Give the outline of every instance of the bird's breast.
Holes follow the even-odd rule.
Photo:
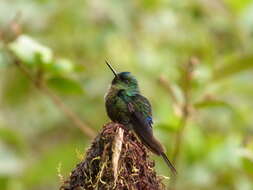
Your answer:
[[[129,122],[129,113],[127,105],[118,95],[119,90],[110,88],[106,95],[105,96],[105,104],[107,113],[111,120],[117,122],[124,124],[128,122]]]

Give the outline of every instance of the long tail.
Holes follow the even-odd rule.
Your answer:
[[[177,173],[177,171],[173,165],[168,158],[164,152],[162,152],[161,155],[164,160],[174,175],[178,174]]]
[[[161,156],[163,156],[162,157],[172,172],[174,176],[175,174],[176,176],[177,172],[175,168],[168,158],[164,152],[164,150],[161,144],[154,138],[153,134],[144,130],[140,130],[140,128],[139,127],[135,127],[134,130],[137,135],[145,146],[147,146],[147,148],[155,154]]]
[[[159,141],[154,138],[152,130],[152,126],[144,119],[142,114],[139,113],[141,112],[132,112],[132,120],[133,128],[135,132],[142,142],[145,145],[154,153],[160,156],[162,156],[168,166],[174,175],[177,173],[175,168],[169,160],[164,152],[164,150],[162,146],[159,142]]]
[[[149,150],[158,155],[162,157],[173,174],[174,175],[178,174],[177,173],[176,169],[175,168],[164,152],[164,151],[161,144],[156,140],[153,136],[148,139],[147,139],[141,135],[137,134],[138,136],[141,140],[149,149]]]

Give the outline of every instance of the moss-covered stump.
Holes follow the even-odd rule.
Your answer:
[[[121,190],[160,190],[165,189],[160,179],[156,174],[154,167],[154,162],[149,159],[148,151],[132,132],[125,129],[122,125],[115,123],[109,123],[103,127],[102,131],[96,138],[87,152],[84,160],[76,166],[76,168],[72,171],[68,180],[62,185],[61,190],[102,190],[114,190],[112,189]]]

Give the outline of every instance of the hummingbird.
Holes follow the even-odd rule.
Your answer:
[[[135,77],[129,72],[123,72],[117,73],[110,64],[106,61],[107,66],[108,66],[114,75],[111,85],[105,97],[105,105],[108,117],[114,122],[117,122],[125,126],[129,129],[134,131],[134,132],[143,144],[153,153],[157,155],[162,157],[174,175],[177,173],[175,168],[166,155],[162,145],[159,142],[153,135],[153,130],[152,126],[153,122],[152,117],[152,109],[151,105],[149,101],[146,97],[142,96],[139,89],[138,83]]]

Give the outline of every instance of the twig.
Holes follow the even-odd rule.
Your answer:
[[[160,76],[158,80],[159,84],[161,84],[168,93],[170,96],[172,100],[172,106],[176,114],[181,117],[183,113],[182,112],[182,108],[181,110],[182,104],[178,99],[174,90],[171,83],[163,76]]]
[[[189,115],[190,99],[191,82],[193,77],[193,71],[194,67],[198,62],[196,58],[191,58],[188,62],[183,70],[182,83],[183,94],[184,98],[184,102],[182,106],[181,105],[181,110],[182,114],[175,140],[175,147],[173,155],[173,160],[175,165],[177,164],[178,158],[180,154],[180,149],[182,144],[182,140],[185,127],[186,126]]]
[[[34,86],[50,98],[57,107],[81,130],[84,134],[90,138],[91,138],[95,137],[95,133],[94,130],[89,127],[72,111],[64,104],[62,100],[49,89],[45,84],[40,81],[40,84],[38,84],[38,81],[34,79],[34,78],[25,67],[21,64],[19,60],[15,59],[14,62],[22,73],[25,74],[28,79],[32,82]]]
[[[186,113],[182,112],[185,114],[183,114],[179,123],[178,130],[176,134],[175,141],[175,145],[173,146],[175,146],[173,154],[173,162],[176,166],[177,164],[177,163],[180,153],[180,149],[182,144],[182,140],[185,127],[187,123],[188,117],[188,113]],[[184,105],[184,107],[188,107],[189,106]],[[186,109],[188,108],[184,108]]]
[[[171,98],[173,102],[173,104],[179,104],[179,102],[172,87],[171,83],[167,80],[166,79],[164,76],[160,76],[159,79],[159,81],[158,81],[167,91]]]
[[[175,142],[173,156],[173,162],[176,167],[178,160],[180,156],[181,148],[182,148],[184,131],[190,114],[189,110],[190,106],[190,99],[191,83],[193,76],[194,65],[198,64],[198,60],[195,58],[191,58],[184,68],[183,69],[183,73],[181,81],[181,85],[183,93],[183,97],[184,99],[183,103],[179,102],[175,95],[170,83],[163,77],[160,77],[159,81],[168,92],[173,102],[173,107],[176,108],[174,112],[178,113],[178,107],[180,112],[181,118],[178,126],[178,130],[175,137]],[[170,189],[175,189],[177,179],[176,176],[172,182]]]
[[[124,131],[121,127],[118,127],[116,131],[116,135],[114,139],[113,149],[112,162],[113,166],[114,180],[116,186],[116,182],[118,178],[118,175],[119,161],[122,148],[123,141]]]
[[[21,63],[20,60],[19,60],[13,55],[15,64],[19,69],[31,82],[34,86],[50,98],[55,105],[81,130],[84,134],[90,138],[96,137],[95,136],[96,132],[92,129],[79,118],[74,112],[69,109],[59,97],[55,94],[44,84],[42,79],[43,75],[43,70],[39,69],[35,78]],[[9,27],[11,35],[12,34],[13,34],[15,40],[22,32],[22,28],[18,22],[19,18],[21,17],[21,13],[19,11],[11,22]],[[0,40],[2,40],[5,44],[9,41],[6,41],[2,32],[0,30]]]

